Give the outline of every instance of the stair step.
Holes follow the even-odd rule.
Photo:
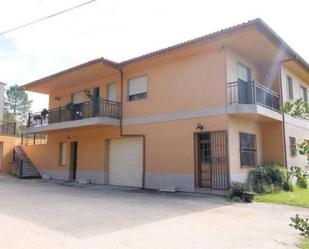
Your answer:
[[[14,150],[18,157],[23,160],[22,175],[20,175],[20,165],[16,165],[13,163],[12,165],[18,177],[23,178],[40,178],[41,176],[39,172],[32,162],[28,157],[20,146],[16,146]]]

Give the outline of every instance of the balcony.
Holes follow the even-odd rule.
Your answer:
[[[23,133],[29,133],[40,132],[70,128],[85,126],[105,124],[106,125],[119,125],[121,113],[120,109],[121,107],[119,102],[109,101],[100,99],[82,103],[76,104],[70,103],[65,106],[48,110],[43,110],[42,112],[34,113],[29,114],[28,118],[27,127],[23,131]]]
[[[281,116],[279,112],[280,108],[280,97],[278,93],[264,86],[256,81],[247,82],[239,80],[240,81],[228,83],[227,87],[228,101],[228,109],[230,113],[244,112],[253,112],[272,117],[276,119],[281,120]]]

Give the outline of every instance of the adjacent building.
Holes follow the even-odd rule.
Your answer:
[[[142,187],[153,189],[174,189],[182,191],[193,191],[204,188],[217,189],[228,189],[232,181],[245,181],[253,168],[264,162],[275,160],[286,167],[297,165],[305,167],[308,158],[296,152],[296,145],[309,137],[309,122],[280,114],[279,109],[283,102],[289,99],[302,98],[308,102],[309,65],[259,18],[252,21],[192,40],[119,63],[100,58],[32,82],[23,86],[25,90],[49,95],[49,110],[30,114],[27,127],[23,130],[22,149],[42,175],[56,179],[84,181],[101,184]]]

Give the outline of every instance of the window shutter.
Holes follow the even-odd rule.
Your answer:
[[[129,95],[134,95],[143,93],[147,92],[147,76],[143,76],[141,77],[140,77],[132,79],[129,80]]]
[[[108,84],[107,87],[107,97],[109,101],[117,101],[117,88],[116,83],[112,83],[114,84]]]
[[[84,103],[85,101],[85,93],[83,92],[76,92],[78,93],[74,93],[72,97],[73,104],[77,104]]]

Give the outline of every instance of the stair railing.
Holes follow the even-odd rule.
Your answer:
[[[22,177],[23,173],[23,159],[18,153],[15,148],[13,151],[13,164],[15,165],[16,169],[16,174],[20,177]]]

